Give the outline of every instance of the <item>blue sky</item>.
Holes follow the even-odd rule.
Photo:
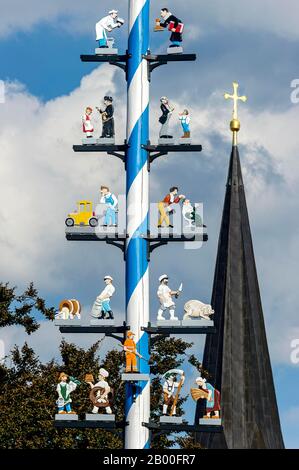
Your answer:
[[[233,79],[240,81],[240,92],[248,94],[249,102],[241,108],[240,150],[268,336],[278,400],[286,446],[299,448],[298,366],[290,363],[290,341],[299,337],[297,268],[298,264],[298,199],[299,165],[298,160],[299,138],[297,128],[299,107],[290,102],[290,81],[299,77],[298,62],[299,33],[295,19],[299,12],[299,5],[293,0],[239,2],[214,0],[208,3],[190,0],[184,4],[174,0],[171,8],[186,24],[185,49],[198,55],[197,63],[164,66],[154,72],[151,84],[151,140],[156,141],[159,97],[167,93],[177,107],[191,107],[193,139],[203,144],[204,151],[197,155],[172,155],[155,162],[151,172],[151,201],[158,201],[174,183],[194,201],[203,201],[206,224],[209,228],[209,243],[197,252],[186,250],[181,246],[162,248],[152,256],[150,278],[153,316],[157,307],[155,295],[158,275],[167,270],[174,286],[184,280],[184,301],[196,297],[209,303],[231,142],[228,127],[232,109],[223,99],[223,91],[230,91]],[[4,224],[0,238],[2,261],[0,268],[1,278],[23,288],[29,279],[35,281],[40,293],[54,306],[63,297],[79,297],[87,311],[101,287],[101,278],[108,271],[114,276],[117,289],[113,306],[120,317],[124,307],[123,275],[124,268],[120,252],[103,244],[79,245],[66,242],[64,236],[64,216],[72,209],[76,200],[87,197],[96,201],[98,186],[107,182],[117,194],[124,194],[124,172],[121,162],[105,157],[74,155],[70,147],[81,140],[80,118],[85,105],[97,105],[105,93],[115,96],[117,140],[122,141],[125,116],[125,82],[122,72],[106,65],[98,67],[80,62],[79,55],[94,50],[94,24],[111,6],[111,2],[91,0],[88,10],[80,1],[36,0],[13,0],[1,7],[0,30],[0,79],[5,81],[6,102],[0,105],[1,128],[0,137],[2,168],[0,179],[1,199],[10,201],[0,208],[0,216]],[[53,327],[45,326],[30,340],[45,359],[57,354],[60,335]],[[15,342],[21,344],[26,337],[17,327],[1,331],[8,350]],[[152,51],[163,51],[167,44],[167,36],[152,34]],[[153,22],[164,2],[152,1],[151,15]],[[125,50],[126,32],[125,28],[117,33],[119,48]],[[123,0],[113,3],[127,19]],[[84,344],[91,344],[92,338],[79,340]],[[49,334],[52,339],[45,345],[44,339]]]

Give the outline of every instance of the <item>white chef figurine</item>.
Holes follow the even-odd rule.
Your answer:
[[[164,311],[169,310],[170,319],[175,321],[179,319],[175,315],[175,304],[172,298],[173,296],[178,297],[181,291],[181,288],[176,291],[171,290],[168,285],[168,281],[169,281],[168,277],[165,273],[164,275],[160,276],[159,280],[160,284],[157,293],[160,303],[160,307],[158,311],[157,321],[161,321],[166,319],[162,316]]]
[[[107,36],[107,32],[110,33],[113,29],[118,28],[119,28],[124,24],[124,20],[118,17],[118,11],[113,9],[114,10],[109,11],[109,12],[108,16],[102,18],[96,25],[96,39],[99,43],[99,48],[108,48]]]
[[[90,381],[89,384],[92,390],[95,387],[99,387],[103,390],[97,392],[97,401],[100,403],[104,403],[108,402],[108,395],[111,389],[107,381],[105,380],[109,377],[109,372],[103,368],[101,368],[99,372],[98,379],[98,383],[94,384]],[[112,414],[112,411],[110,406],[106,406],[105,410],[107,414]],[[98,413],[100,407],[94,406],[92,412],[94,414]]]

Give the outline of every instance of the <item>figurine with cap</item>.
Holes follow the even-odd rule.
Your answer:
[[[168,309],[170,316],[170,320],[176,321],[179,319],[175,315],[175,302],[173,301],[173,297],[178,298],[178,297],[182,291],[182,283],[179,288],[179,289],[175,291],[170,289],[168,285],[169,280],[168,275],[164,274],[159,277],[159,282],[160,284],[158,288],[157,295],[160,302],[160,307],[158,313],[157,320],[160,321],[166,320],[165,319],[162,314]]]
[[[111,32],[116,28],[120,28],[124,24],[124,20],[118,17],[118,11],[114,9],[109,11],[108,15],[102,18],[96,25],[96,39],[99,44],[99,48],[106,49],[104,48],[109,48],[107,34]]]
[[[113,320],[114,318],[112,310],[111,311],[110,301],[115,291],[115,287],[113,285],[113,278],[109,275],[104,276],[105,287],[98,297],[97,297],[92,309],[91,315],[96,318],[101,319],[109,319]]]
[[[143,359],[142,355],[137,351],[136,346],[134,339],[135,334],[131,331],[128,331],[126,335],[126,340],[124,341],[123,348],[125,352],[126,363],[126,367],[125,372],[128,373],[134,372],[138,372],[137,361],[137,356],[141,359]]]

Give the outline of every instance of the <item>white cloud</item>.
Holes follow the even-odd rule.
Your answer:
[[[87,105],[99,105],[104,95],[115,92],[114,76],[121,71],[104,66],[83,79],[80,87],[68,96],[63,96],[45,104],[29,94],[19,84],[7,84],[6,102],[0,107],[0,112],[5,119],[0,131],[0,138],[2,153],[2,164],[0,192],[2,203],[0,210],[0,215],[3,222],[0,238],[4,251],[2,255],[1,270],[2,278],[11,279],[17,283],[25,278],[39,280],[40,285],[50,288],[60,283],[64,284],[64,274],[60,265],[65,248],[64,239],[64,221],[66,214],[74,209],[77,200],[87,198],[97,202],[99,186],[104,183],[111,185],[117,193],[122,190],[121,183],[117,173],[122,165],[112,157],[108,168],[104,161],[108,158],[105,154],[101,155],[75,154],[72,149],[73,143],[80,143],[81,135],[81,116]],[[119,100],[117,129],[123,138],[124,107]],[[100,122],[96,125],[100,133]]]
[[[0,132],[0,143],[4,158],[1,171],[0,192],[1,200],[0,217],[3,222],[0,237],[2,249],[1,278],[23,286],[30,279],[37,281],[39,288],[60,296],[65,289],[70,292],[74,283],[81,279],[85,289],[92,277],[97,286],[91,292],[99,288],[95,276],[99,268],[103,270],[117,259],[111,251],[100,251],[100,268],[94,254],[93,245],[87,253],[83,247],[64,242],[64,221],[66,213],[72,210],[77,199],[90,198],[95,201],[99,185],[106,181],[116,193],[124,190],[124,172],[121,162],[106,155],[74,154],[71,145],[81,140],[81,114],[86,105],[93,105],[108,92],[117,97],[116,108],[117,140],[121,141],[125,136],[125,102],[116,85],[116,74],[123,73],[105,65],[84,78],[80,87],[69,94],[43,104],[18,84],[7,84],[7,98],[0,111],[5,117]],[[296,310],[298,300],[296,280],[298,261],[298,220],[292,215],[298,213],[298,201],[295,196],[299,178],[299,165],[295,154],[299,144],[296,124],[298,108],[290,105],[289,109],[280,113],[256,113],[243,107],[241,111],[242,130],[240,134],[242,164],[253,232],[271,351],[276,362],[290,363],[289,341],[294,338],[292,329],[298,325]],[[221,91],[214,93],[207,101],[205,107],[192,104],[192,135],[200,135],[211,172],[219,165],[228,166],[228,156],[215,155],[210,124],[214,123],[212,132],[225,141],[231,138],[228,128],[228,104],[223,102]],[[194,257],[176,275],[178,282],[189,277],[197,262]],[[166,264],[176,273],[175,260],[169,257],[169,251],[159,252]],[[183,109],[189,100],[185,93],[175,105],[177,110]],[[152,131],[156,135],[157,108],[152,111]],[[209,220],[217,227],[217,213],[209,213]],[[207,204],[213,198],[213,188],[205,195]],[[154,184],[155,192],[162,193],[165,189]],[[207,261],[213,270],[214,253]],[[204,279],[206,270],[201,265],[200,274]],[[178,122],[173,117],[173,123],[179,133]],[[165,169],[166,159],[160,166]],[[284,335],[280,332],[283,323]]]

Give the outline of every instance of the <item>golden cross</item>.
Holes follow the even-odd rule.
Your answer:
[[[227,93],[224,94],[224,97],[227,101],[227,99],[231,99],[234,101],[233,112],[233,118],[234,120],[238,120],[238,101],[246,102],[247,101],[247,97],[245,96],[238,96],[238,89],[239,85],[237,82],[233,82],[233,86],[234,92],[232,95]]]

